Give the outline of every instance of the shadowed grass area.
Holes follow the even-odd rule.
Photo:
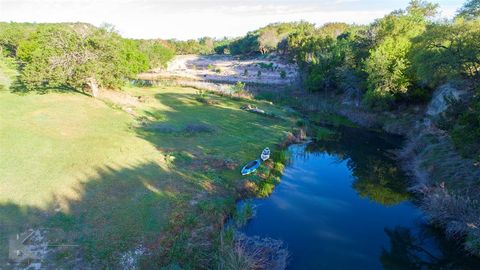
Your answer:
[[[147,267],[157,268],[162,265],[178,264],[187,269],[200,265],[206,268],[212,267],[214,242],[225,216],[232,213],[238,193],[239,169],[245,163],[258,157],[264,147],[272,147],[283,139],[293,122],[284,111],[267,103],[248,100],[236,100],[208,94],[204,97],[216,101],[208,104],[197,101],[197,91],[191,88],[171,87],[131,88],[124,90],[130,95],[139,97],[139,103],[126,105],[98,100],[77,93],[15,94],[8,91],[0,91],[0,106],[2,113],[0,124],[0,191],[0,264],[7,258],[7,236],[32,228],[45,229],[46,237],[49,241],[79,245],[75,248],[56,250],[50,253],[44,265],[68,268],[72,266],[114,267],[120,263],[122,256],[140,246],[147,249],[149,255],[138,262]],[[279,117],[272,118],[240,110],[241,105],[252,104]],[[3,64],[1,71],[4,90],[9,86],[15,73]],[[162,128],[147,128],[154,124]],[[164,132],[171,127],[174,132]]]
[[[202,125],[212,128],[214,132],[200,132],[192,134],[184,134],[179,141],[179,134],[157,132],[143,128],[138,128],[139,136],[151,142],[156,146],[173,151],[184,152],[199,158],[208,156],[216,159],[231,160],[235,163],[237,170],[223,172],[227,176],[238,176],[238,170],[247,162],[257,157],[265,146],[273,146],[285,138],[288,125],[292,125],[292,120],[287,117],[285,112],[265,102],[259,102],[248,100],[233,101],[229,98],[208,94],[208,98],[215,101],[215,105],[206,105],[196,100],[196,90],[187,88],[182,89],[171,87],[165,87],[156,92],[149,90],[133,89],[133,93],[147,95],[150,101],[142,106],[140,113],[151,116],[149,123],[168,124],[179,129],[189,125]],[[248,103],[257,105],[268,112],[273,113],[281,118],[271,118],[241,110],[240,106]]]

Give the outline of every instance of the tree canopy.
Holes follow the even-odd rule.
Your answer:
[[[95,96],[99,88],[109,88],[118,89],[129,79],[139,73],[155,67],[164,66],[173,56],[173,51],[160,43],[122,38],[111,26],[97,27],[85,23],[66,24],[37,24],[15,23],[0,23],[0,46],[2,53],[6,56],[14,58],[18,61],[20,73],[20,83],[28,90],[46,91],[50,89],[60,87],[79,90],[88,90]]]
[[[480,18],[480,0],[468,0],[459,11],[457,16],[468,20],[476,19]]]

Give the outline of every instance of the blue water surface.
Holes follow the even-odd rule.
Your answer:
[[[270,197],[251,201],[257,214],[241,230],[248,235],[281,239],[288,248],[290,254],[288,268],[293,269],[480,269],[480,264],[477,259],[467,256],[458,245],[442,236],[440,231],[427,224],[422,213],[412,201],[412,196],[407,190],[408,180],[391,157],[391,151],[402,143],[399,138],[360,130],[351,129],[339,131],[339,138],[333,141],[290,146],[291,160],[285,171],[280,183]]]

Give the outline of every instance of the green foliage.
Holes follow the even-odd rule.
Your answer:
[[[10,23],[0,22],[0,53],[7,56],[11,57],[15,57],[17,49],[21,41],[27,39],[30,34],[38,27],[34,24],[28,23]]]
[[[139,50],[139,42],[134,40],[122,39],[121,42],[120,52],[122,63],[120,65],[126,68],[128,76],[131,77],[134,75],[147,70],[152,62],[150,57]]]
[[[260,68],[265,69],[273,70],[273,63],[271,62],[267,64],[268,63],[261,62],[257,64]]]
[[[87,24],[78,23],[74,24],[18,24],[14,23],[6,24],[2,23],[0,30],[0,47],[4,53],[17,59],[20,63],[20,83],[28,90],[44,91],[53,87],[61,87],[80,90],[90,87],[93,82],[100,87],[117,88],[124,84],[126,78],[130,78],[140,72],[147,70],[149,61],[148,57],[139,50],[139,42],[122,38],[111,28],[97,28]]]
[[[94,86],[110,88],[118,88],[124,85],[127,79],[132,78],[139,73],[155,67],[164,66],[174,55],[173,50],[159,42],[152,41],[125,39],[116,33],[113,27],[109,26],[98,28],[88,24],[80,23],[39,24],[19,23],[0,23],[0,53],[14,58],[20,62],[20,78],[18,90],[29,90],[46,91],[51,88],[60,87],[67,89],[83,90]]]
[[[258,35],[252,33],[248,33],[245,37],[232,41],[229,46],[230,53],[234,55],[244,54],[245,55],[249,54],[258,53],[259,52]]]
[[[412,47],[412,39],[422,34],[425,30],[427,23],[427,18],[434,15],[437,7],[422,1],[412,1],[407,9],[404,11],[393,13],[377,21],[373,26],[376,35],[377,45],[370,50],[370,54],[365,63],[365,71],[368,75],[367,80],[368,91],[365,100],[368,105],[374,105],[381,104],[382,107],[401,95],[407,93],[411,86],[414,79],[407,71],[410,66],[410,62],[407,56]]]
[[[225,38],[223,39],[214,41],[214,52],[217,54],[230,54],[230,50],[229,47],[232,40]]]
[[[468,106],[467,106],[466,110],[459,115],[455,125],[450,133],[454,142],[456,146],[460,151],[461,154],[466,157],[476,159],[474,160],[480,161],[480,96],[478,92],[477,95],[473,102]]]
[[[291,57],[296,60],[305,73],[305,87],[310,91],[314,92],[335,90],[341,88],[345,80],[344,75],[355,69],[361,71],[357,64],[362,62],[362,59],[356,55],[359,49],[356,43],[359,38],[359,33],[360,27],[337,23],[327,24],[317,29],[313,28],[309,28],[301,29],[288,37],[288,50]]]
[[[317,62],[315,54],[318,48],[321,48],[325,40],[335,40],[339,34],[345,30],[345,24],[339,24],[333,23],[331,24],[327,24],[317,29],[314,25],[306,24],[299,25],[297,29],[288,36],[287,41],[289,54],[301,64],[304,63]]]
[[[406,58],[406,54],[410,47],[410,42],[406,39],[387,38],[383,43],[371,52],[370,56],[365,63],[366,65],[365,70],[368,75],[367,81],[369,90],[372,94],[377,95],[381,97],[393,95],[399,93],[406,93],[411,82],[406,73],[408,62]]]
[[[159,41],[150,40],[148,41],[141,41],[140,50],[145,54],[149,61],[149,68],[151,69],[161,67],[166,67],[167,63],[173,58],[175,54],[174,50],[168,47]]]
[[[393,105],[395,100],[395,96],[388,92],[379,91],[371,90],[367,90],[367,91],[364,95],[363,99],[363,103],[367,106],[376,110],[387,110],[391,109]]]
[[[263,54],[276,50],[278,45],[282,38],[281,35],[279,35],[275,29],[267,29],[265,30],[260,32],[259,36],[258,37],[258,47],[259,51]]]
[[[314,37],[308,41],[312,43],[311,47],[314,47],[314,53],[310,56],[311,66],[308,73],[307,72],[306,85],[307,89],[313,92],[323,90],[329,90],[337,88],[337,83],[339,79],[339,69],[343,66],[345,55],[341,46],[338,42],[329,36],[324,37]]]
[[[336,138],[337,134],[336,132],[330,129],[323,127],[317,126],[313,126],[312,128],[313,138],[318,141],[327,140],[333,140]]]
[[[463,18],[469,20],[476,19],[480,18],[480,0],[468,0],[459,11],[457,17]]]
[[[203,37],[196,40],[192,39],[191,40],[183,41],[173,39],[164,41],[165,40],[155,40],[155,42],[159,42],[164,44],[165,46],[174,51],[176,55],[199,54],[204,55],[216,53],[217,54],[230,54],[230,49],[229,47],[232,40],[227,38],[219,39],[214,39],[210,37]]]
[[[17,55],[23,64],[21,78],[28,89],[64,86],[80,89],[86,88],[90,81],[94,80],[102,87],[118,87],[124,84],[124,77],[129,77],[142,70],[147,69],[146,58],[136,50],[137,46],[134,42],[124,42],[119,35],[106,29],[78,26],[50,25],[42,25],[26,40],[19,44]]]
[[[167,40],[168,45],[173,48],[176,54],[180,55],[195,54],[210,54],[214,52],[214,40],[210,38],[202,38],[198,40],[193,40],[193,39],[185,41],[173,40]]]
[[[246,91],[245,88],[246,84],[242,82],[238,81],[233,87],[232,85],[232,92],[236,94],[242,94]]]
[[[231,54],[242,54],[247,55],[260,53],[264,54],[279,51],[283,51],[286,49],[287,37],[292,33],[298,30],[313,25],[305,22],[295,22],[291,23],[276,23],[268,25],[255,31],[250,32],[245,36],[235,40],[230,43],[229,47]]]
[[[252,218],[254,214],[254,210],[251,201],[246,201],[245,203],[238,207],[237,208],[233,216],[233,218],[235,222],[237,227],[240,227],[246,224],[248,220]]]
[[[424,34],[414,39],[414,46],[409,56],[411,60],[412,64],[411,70],[422,83],[434,87],[448,80],[465,78],[473,82],[480,81],[480,20],[468,21],[460,19],[450,24],[441,23],[429,25]]]

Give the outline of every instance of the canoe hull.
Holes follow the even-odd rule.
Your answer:
[[[243,175],[247,175],[252,173],[257,170],[261,163],[260,160],[255,160],[248,163],[242,168],[241,173]]]
[[[264,161],[268,160],[270,157],[270,150],[268,147],[266,148],[262,151],[261,158]]]

